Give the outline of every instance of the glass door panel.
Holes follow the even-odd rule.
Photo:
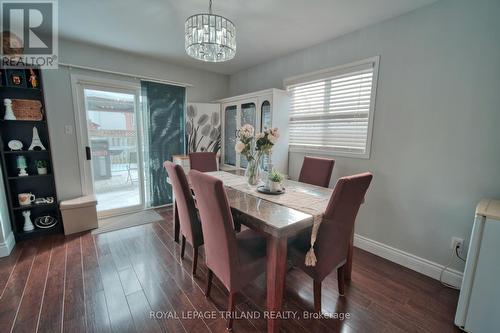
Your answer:
[[[271,106],[270,102],[266,100],[261,105],[261,131],[272,126],[271,119]]]
[[[236,150],[235,152],[236,137],[235,135],[237,127],[237,106],[229,106],[225,108],[224,113],[224,164],[234,166],[236,166]]]
[[[84,102],[86,115],[88,140],[91,151],[91,164],[93,189],[98,201],[97,208],[99,215],[109,215],[113,212],[138,209],[143,207],[142,190],[142,167],[139,161],[139,141],[137,127],[137,93],[123,93],[110,90],[92,89],[84,88]]]
[[[253,103],[246,103],[241,105],[241,115],[240,122],[241,120],[240,126],[242,126],[246,124],[252,125],[257,131],[256,126],[256,107],[255,103],[251,102]],[[247,161],[245,157],[241,155],[240,160],[240,167],[245,169],[247,165]]]
[[[266,100],[261,105],[261,123],[260,125],[261,131],[271,128],[272,124],[271,119],[271,106],[270,102]],[[264,171],[269,171],[268,168],[268,164],[270,160],[268,155],[264,155],[261,162],[261,165]]]

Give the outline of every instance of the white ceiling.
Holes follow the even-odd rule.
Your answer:
[[[237,53],[234,59],[228,62],[215,64],[202,62],[189,58],[184,51],[184,21],[190,15],[207,11],[209,0],[59,0],[59,32],[61,37],[109,47],[163,59],[174,63],[191,66],[225,74],[231,74],[282,55],[290,53],[407,12],[436,1],[432,0],[249,0],[213,0],[213,9],[215,13],[227,17],[235,23],[237,31]]]

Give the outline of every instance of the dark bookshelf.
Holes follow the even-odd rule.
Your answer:
[[[17,241],[34,238],[56,233],[61,233],[63,229],[58,204],[53,168],[51,149],[42,84],[42,74],[40,70],[34,69],[38,77],[39,86],[35,88],[29,86],[27,81],[25,87],[15,86],[9,86],[5,73],[6,69],[0,69],[3,74],[0,83],[0,151],[5,190],[13,232]],[[4,98],[15,99],[39,100],[42,104],[43,119],[39,121],[27,120],[4,120],[5,111]],[[18,193],[33,193],[36,198],[53,197],[54,203],[33,204],[25,206],[20,206],[18,200]],[[56,225],[48,229],[38,228],[34,223],[36,218],[48,215],[54,217],[58,221]],[[31,143],[33,134],[33,127],[37,128],[40,139],[46,150],[27,150]],[[31,220],[35,226],[34,230],[27,232],[23,231],[24,219],[22,212],[27,210],[31,211]],[[26,157],[28,176],[19,176],[16,160],[18,156]],[[35,164],[39,159],[47,162],[47,174],[39,175]],[[23,146],[22,150],[12,151],[8,146],[10,140],[18,140],[22,142]],[[26,80],[30,70],[26,70]]]

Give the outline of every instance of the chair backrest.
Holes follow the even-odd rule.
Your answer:
[[[349,243],[353,233],[355,220],[360,206],[364,199],[365,195],[373,177],[369,172],[340,178],[336,184],[325,213],[323,221],[318,230],[315,247],[315,251],[317,259],[316,269],[322,278],[327,275],[344,260],[347,258]]]
[[[212,152],[197,152],[189,154],[190,165],[190,169],[199,171],[204,172],[217,171],[216,153]]]
[[[195,170],[190,170],[189,176],[197,201],[197,205],[199,210],[205,244],[204,245],[205,250],[206,264],[229,290],[234,283],[235,273],[239,263],[238,253],[235,232],[230,207],[222,181],[214,177]]]
[[[175,197],[180,224],[180,227],[182,231],[191,242],[195,241],[195,237],[200,233],[200,228],[195,203],[184,171],[182,167],[169,161],[165,161],[164,165],[170,179]]]
[[[322,158],[316,157],[310,157],[306,156],[304,159],[299,178],[299,182],[302,182],[310,184],[324,187],[328,187],[330,182],[331,176],[335,161],[331,159]]]

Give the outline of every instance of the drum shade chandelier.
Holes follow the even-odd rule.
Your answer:
[[[209,0],[209,10],[208,14],[198,14],[188,17],[185,23],[185,50],[188,55],[196,59],[208,62],[223,62],[234,58],[236,51],[236,32],[234,24],[227,18],[212,13],[212,0]]]

